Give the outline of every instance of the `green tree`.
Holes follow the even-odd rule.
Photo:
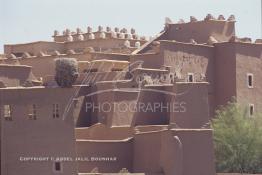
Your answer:
[[[55,75],[55,79],[57,83],[60,87],[72,87],[73,84],[76,80],[78,76],[78,65],[76,59],[72,58],[59,58],[55,59],[55,61],[56,68],[55,69],[56,73]]]
[[[214,130],[214,140],[215,148],[216,162],[217,172],[226,172],[230,173],[234,172],[243,173],[262,173],[262,123],[261,116],[249,116],[249,111],[234,102],[231,102],[226,106],[217,111],[216,116],[212,122],[212,126]]]

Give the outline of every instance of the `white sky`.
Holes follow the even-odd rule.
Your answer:
[[[199,20],[204,18],[207,13],[212,13],[216,18],[219,14],[223,14],[226,18],[231,14],[235,14],[237,22],[236,29],[238,37],[250,37],[254,39],[261,37],[261,7],[260,3],[262,0],[0,0],[0,53],[3,53],[3,44],[7,44],[22,43],[41,40],[52,40],[51,36],[55,29],[61,31],[67,28],[74,30],[79,26],[85,32],[88,25],[96,29],[98,25],[116,27],[125,27],[129,29],[132,27],[136,29],[137,33],[143,35],[153,35],[161,31],[163,27],[165,17],[169,17],[174,21],[178,21],[181,17],[187,21],[191,15],[197,17]]]

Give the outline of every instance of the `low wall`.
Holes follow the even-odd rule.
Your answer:
[[[32,75],[31,68],[30,66],[20,65],[0,65],[0,81],[2,81],[6,87],[15,87],[23,85],[26,81],[35,80],[34,76]]]
[[[133,133],[133,129],[129,127],[113,127],[109,128],[102,124],[95,124],[90,127],[78,128],[75,129],[76,140],[77,139],[96,140],[116,140],[127,139],[128,137],[132,137]]]
[[[213,141],[212,130],[210,129],[172,129],[172,134],[173,136],[177,136],[180,140],[182,145],[183,151],[182,156],[183,154],[183,165],[182,174],[185,175],[215,175],[215,162],[213,146]]]
[[[133,151],[133,140],[134,139],[131,138],[124,140],[103,140],[105,141],[97,140],[77,140],[76,143],[76,147],[77,157],[85,158],[87,159],[82,161],[80,160],[77,162],[78,166],[78,172],[80,173],[84,173],[91,172],[94,168],[98,168],[98,172],[105,173],[118,173],[121,169],[125,168],[130,172],[132,171]],[[107,158],[111,160],[96,160],[100,158]]]

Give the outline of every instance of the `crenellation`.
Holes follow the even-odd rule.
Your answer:
[[[228,21],[233,22],[237,21],[236,20],[234,15],[230,15],[228,19],[226,20]]]
[[[59,31],[57,30],[54,31],[54,36],[58,36],[59,35]]]
[[[124,46],[128,48],[130,47],[130,42],[131,41],[127,40],[124,42]]]
[[[204,20],[205,21],[215,20],[215,17],[211,14],[207,14],[207,15]]]
[[[111,38],[117,38],[117,33],[115,31],[111,31]]]
[[[66,30],[65,28],[65,35],[68,35],[66,36],[71,35],[71,30],[67,28]]]
[[[87,33],[92,33],[92,29],[89,25],[87,28]]]
[[[225,17],[223,15],[219,15],[218,18],[218,20],[223,21],[225,21]]]
[[[76,28],[76,34],[82,34],[83,33],[81,29],[80,28]]]
[[[132,34],[128,33],[127,33],[125,38],[129,40],[133,39],[133,38]]]
[[[122,33],[126,34],[127,33],[127,29],[125,28],[123,28],[119,31]]]
[[[67,34],[67,36],[66,41],[69,42],[73,42],[74,40],[72,35],[71,34]]]
[[[196,17],[192,16],[190,16],[190,22],[197,22],[198,21]]]
[[[121,32],[120,32],[118,36],[119,36],[120,39],[125,39],[125,34]]]
[[[179,19],[178,24],[184,24],[185,23],[184,19]]]
[[[103,27],[99,25],[98,27],[98,31],[96,32],[103,32]]]
[[[78,42],[79,41],[83,41],[84,40],[84,36],[81,34],[80,33],[77,37]]]
[[[88,39],[93,40],[95,39],[95,37],[94,33],[89,33],[88,35]]]
[[[111,30],[112,32],[111,27],[107,26],[106,28],[106,32],[111,32]]]
[[[119,33],[120,31],[118,27],[115,27],[114,30],[116,33]]]
[[[105,32],[101,32],[99,35],[99,38],[104,39],[106,38],[106,36]]]
[[[131,28],[130,31],[131,34],[134,35],[136,34],[136,32],[134,28]]]

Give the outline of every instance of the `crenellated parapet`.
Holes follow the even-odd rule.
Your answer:
[[[51,37],[53,37],[55,42],[65,42],[84,41],[92,40],[107,39],[125,39],[129,40],[146,41],[146,37],[142,36],[139,36],[136,32],[134,28],[131,28],[129,32],[128,29],[124,28],[120,29],[118,27],[112,28],[108,26],[105,28],[102,26],[100,24],[95,32],[92,27],[88,26],[86,32],[84,32],[79,28],[76,29],[76,31],[72,31],[69,29],[65,29],[60,35],[60,32],[56,30],[54,31],[54,35]]]
[[[230,15],[227,19],[222,15],[218,15],[220,16],[216,17],[211,14],[207,14],[202,20],[198,19],[194,16],[190,16],[190,19],[187,23],[184,19],[180,19],[177,23],[173,23],[171,19],[168,20],[169,22],[166,21],[165,28],[166,33],[165,35],[166,39],[171,40],[175,40],[179,42],[193,43],[192,42],[193,39],[196,43],[204,44],[205,43],[209,43],[210,45],[210,36],[211,36],[218,42],[224,42],[228,41],[231,37],[235,35],[235,15]]]

